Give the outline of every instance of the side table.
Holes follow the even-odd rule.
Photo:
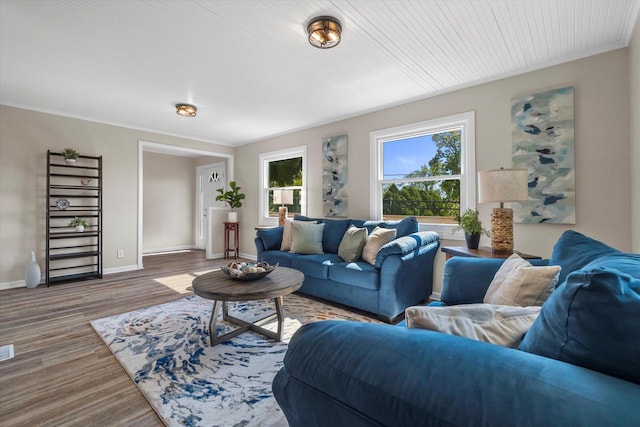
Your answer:
[[[239,222],[224,222],[224,259],[230,258],[229,253],[230,252],[234,254],[234,259],[237,259],[239,254]],[[229,235],[231,232],[233,235],[233,239],[234,247],[230,247],[230,242]]]
[[[480,247],[477,249],[470,249],[464,246],[458,246],[454,247],[450,246],[441,246],[441,251],[446,254],[446,260],[450,259],[451,257],[458,256],[480,258],[498,258],[503,259],[508,258],[511,254],[495,254],[490,247]],[[513,251],[524,259],[541,259],[541,257],[536,255],[526,254],[517,251]]]

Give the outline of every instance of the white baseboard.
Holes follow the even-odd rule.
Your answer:
[[[161,248],[159,248],[147,249],[143,250],[143,255],[149,254],[178,251],[185,250],[197,249],[195,245],[191,244],[193,245],[184,245]]]
[[[0,290],[10,289],[15,288],[26,287],[26,282],[23,280],[18,280],[20,281],[6,282],[0,283]],[[43,282],[41,278],[41,280],[41,285]]]
[[[117,273],[139,270],[143,268],[136,265],[130,265],[128,266],[116,267],[103,270],[103,274],[106,275]],[[6,282],[0,283],[0,290],[4,290],[9,289],[26,287],[26,283],[23,279],[18,281]],[[45,278],[42,276],[39,286],[45,285]]]
[[[239,253],[239,258],[247,259],[255,261],[257,259],[256,255],[249,254],[243,253]],[[206,259],[219,259],[224,258],[224,254],[222,253],[216,253],[206,257]]]
[[[137,265],[129,265],[127,266],[116,267],[105,269],[103,270],[103,274],[106,275],[125,272],[133,271],[143,269]]]

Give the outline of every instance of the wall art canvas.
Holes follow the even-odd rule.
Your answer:
[[[524,223],[542,223],[575,224],[575,172],[574,149],[574,87],[567,87],[541,93],[514,98],[511,105],[512,123],[512,160],[514,168],[523,168],[528,170],[528,185],[529,201],[513,203],[514,221]]]
[[[347,175],[348,168],[347,161],[347,135],[341,135],[322,139],[323,169],[323,213],[325,217],[346,217],[348,208]]]

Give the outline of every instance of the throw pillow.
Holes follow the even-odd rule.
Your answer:
[[[496,273],[483,299],[483,303],[516,306],[540,306],[544,303],[555,288],[561,268],[557,266],[534,266],[514,253],[504,262]]]
[[[540,307],[518,307],[484,304],[465,304],[465,305],[434,307],[427,306],[415,307],[410,307],[405,310],[405,314],[407,327],[433,330],[445,333],[514,348],[518,346],[529,329],[539,315]]]
[[[338,249],[338,255],[346,262],[352,262],[360,259],[365,244],[367,240],[368,232],[366,228],[359,228],[352,226],[344,233]]]
[[[377,226],[368,237],[364,246],[362,253],[362,259],[366,262],[372,265],[375,265],[376,257],[378,252],[382,246],[396,238],[396,229],[385,229]]]
[[[363,226],[367,227],[370,232],[378,226],[383,228],[392,229],[396,229],[396,238],[403,237],[408,235],[419,231],[419,225],[416,217],[411,216],[395,221],[368,221],[364,222]]]
[[[541,314],[534,323],[520,346],[521,350],[580,366],[640,384],[640,283],[640,279],[621,272],[614,268],[597,267],[583,270],[570,274],[565,282],[559,286],[542,308]]]
[[[292,235],[292,230],[291,225],[293,221],[285,218],[285,222],[283,228],[283,233],[281,245],[280,250],[288,251],[291,249]],[[308,221],[313,224],[318,223],[315,221]]]
[[[549,265],[558,265],[562,268],[558,281],[559,284],[563,283],[569,274],[582,268],[592,261],[599,258],[603,255],[621,252],[605,244],[572,230],[567,230],[561,236],[554,246],[551,257],[549,261]]]
[[[322,240],[325,224],[318,224],[311,222],[293,221],[291,224],[291,229],[292,235],[290,252],[302,254],[323,254]]]

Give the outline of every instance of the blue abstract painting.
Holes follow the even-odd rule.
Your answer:
[[[322,139],[323,169],[323,213],[325,217],[346,217],[348,208],[347,175],[348,168],[347,161],[347,135],[341,135]]]
[[[511,105],[512,127],[512,160],[514,168],[528,169],[528,201],[513,204],[514,221],[524,223],[540,223],[575,224],[575,172],[574,149],[574,87],[567,87],[541,93],[513,98]]]

